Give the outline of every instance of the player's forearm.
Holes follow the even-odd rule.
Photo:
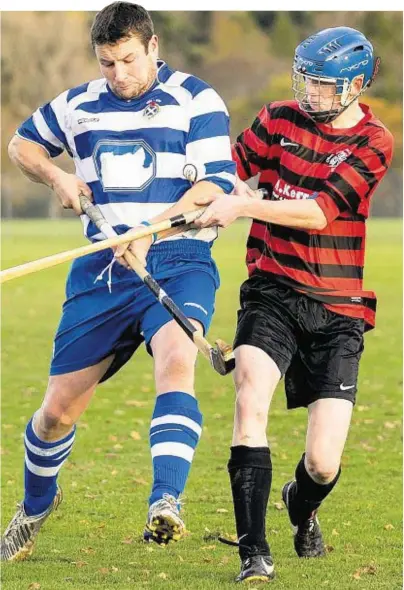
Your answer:
[[[196,203],[201,197],[210,196],[212,192],[217,194],[223,191],[214,183],[202,180],[189,189],[174,205],[157,216],[148,221],[151,223],[156,223],[179,214],[200,208]],[[178,233],[178,229],[172,229],[158,235],[160,239]]]
[[[293,200],[289,201],[260,201],[252,199],[245,199],[243,204],[241,216],[249,217],[263,221],[280,225],[298,228],[320,230],[324,229],[327,224],[327,220],[320,206],[316,203],[314,199],[297,201]]]
[[[22,172],[28,178],[34,182],[44,184],[52,188],[56,179],[62,170],[53,163],[43,148],[37,144],[24,140],[15,135],[8,146],[8,153],[11,160]]]

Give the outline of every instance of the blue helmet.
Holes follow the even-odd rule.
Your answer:
[[[293,69],[293,89],[295,93],[295,97],[301,107],[314,120],[320,122],[331,122],[371,85],[375,77],[381,58],[374,58],[372,45],[363,34],[356,30],[348,27],[337,27],[323,30],[307,38],[296,48]],[[357,91],[352,87],[352,82],[358,78],[362,79],[362,84]]]

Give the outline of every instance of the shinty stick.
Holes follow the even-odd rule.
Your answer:
[[[221,375],[226,375],[234,369],[235,365],[235,360],[231,346],[222,340],[216,340],[216,347],[212,346],[203,335],[202,331],[195,326],[169,296],[165,292],[155,280],[132,252],[127,249],[124,255],[124,258],[131,268],[138,275],[160,303],[168,312],[187,335],[194,343],[198,349],[210,362],[213,368]],[[82,209],[88,216],[102,233],[108,237],[112,237],[115,233],[111,225],[107,222],[100,209],[91,202],[85,195],[80,194],[80,202]]]
[[[13,279],[17,278],[76,259],[85,255],[100,251],[142,238],[155,233],[157,234],[163,231],[193,223],[203,212],[206,208],[202,208],[174,216],[168,219],[136,231],[136,233],[127,233],[111,238],[56,254],[23,264],[0,271],[0,284]]]

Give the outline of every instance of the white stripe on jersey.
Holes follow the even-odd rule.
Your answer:
[[[187,133],[189,130],[189,115],[185,110],[173,105],[166,105],[160,111],[157,117],[148,119],[143,115],[143,111],[126,111],[99,113],[93,115],[81,110],[77,109],[74,112],[71,119],[72,132],[77,136],[88,131],[99,130],[103,130],[123,132],[131,130],[137,130],[155,128],[168,128],[178,130]],[[78,123],[81,119],[86,119],[85,123]]]
[[[190,78],[190,74],[185,73],[177,71],[175,71],[167,80],[166,82],[161,84],[172,86],[181,86],[182,83],[189,78]]]
[[[101,93],[107,92],[107,84],[106,79],[102,78],[90,82],[85,92],[79,94],[75,97],[69,101],[69,109],[74,110],[81,104],[88,102],[92,102],[98,100]],[[85,116],[89,116],[87,112]]]
[[[224,102],[215,91],[211,88],[207,88],[199,93],[193,100],[191,104],[190,112],[190,116],[193,117],[210,113],[217,112],[225,112],[228,117],[229,115],[228,111]]]
[[[36,127],[40,134],[45,140],[53,145],[58,148],[64,150],[64,145],[53,133],[47,124],[39,108],[33,115],[33,121]]]
[[[198,140],[188,143],[186,147],[187,161],[206,162],[204,163],[214,162],[220,160],[231,160],[231,148],[229,136],[220,136]]]

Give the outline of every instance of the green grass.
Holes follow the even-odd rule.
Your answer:
[[[66,500],[48,522],[31,560],[20,564],[5,564],[2,573],[4,590],[23,590],[37,588],[44,590],[127,590],[135,588],[218,589],[234,588],[233,579],[239,568],[237,552],[208,537],[213,533],[235,534],[231,498],[226,468],[231,437],[234,392],[231,377],[222,378],[213,373],[203,358],[197,364],[197,391],[204,417],[204,431],[187,486],[184,512],[190,533],[184,541],[164,549],[142,546],[141,540],[151,476],[148,442],[148,429],[154,394],[151,360],[142,349],[118,375],[99,388],[90,407],[79,424],[76,446],[60,477]],[[343,473],[339,484],[321,510],[321,523],[330,552],[325,560],[299,561],[294,555],[286,511],[279,509],[281,485],[291,476],[303,449],[306,420],[305,410],[286,413],[282,387],[277,391],[270,416],[268,432],[273,454],[274,479],[267,519],[267,529],[277,569],[276,589],[397,589],[402,587],[401,493],[402,281],[402,225],[396,220],[376,220],[369,223],[366,286],[379,294],[377,329],[368,335],[360,373],[358,401],[343,461]],[[66,264],[4,284],[2,299],[2,423],[2,500],[4,529],[22,495],[22,437],[25,424],[40,403],[46,384],[53,337],[63,300]],[[80,245],[85,242],[75,221],[3,222],[3,268]],[[243,222],[225,231],[214,248],[222,278],[210,339],[220,337],[231,342],[235,326],[239,284],[245,278],[244,247],[247,227]]]

